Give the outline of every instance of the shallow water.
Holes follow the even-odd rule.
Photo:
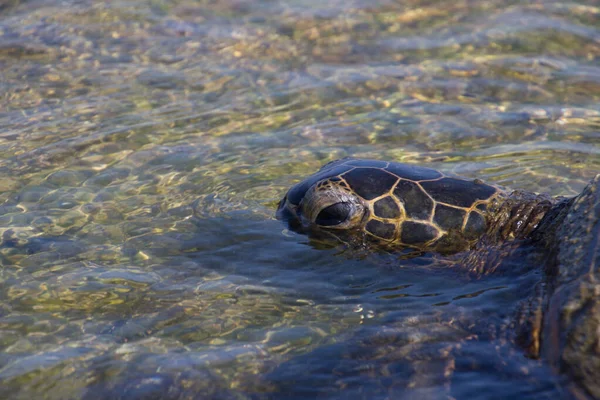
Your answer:
[[[158,1],[16,1],[0,2],[0,347],[0,397],[13,399],[270,398],[374,399],[397,398],[554,398],[568,395],[565,381],[541,361],[528,359],[511,340],[511,321],[541,276],[539,270],[520,265],[478,278],[431,254],[406,261],[396,254],[356,254],[312,245],[306,237],[289,232],[274,216],[276,204],[290,186],[329,161],[348,155],[420,164],[514,188],[564,195],[577,194],[600,169],[600,10],[594,2],[444,1]]]

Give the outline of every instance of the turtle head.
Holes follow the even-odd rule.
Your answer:
[[[486,231],[485,211],[490,200],[500,193],[495,187],[476,181],[446,176],[440,172],[433,169],[410,165],[376,160],[347,159],[328,163],[316,173],[293,186],[280,203],[277,214],[278,219],[287,220],[290,229],[302,233],[308,233],[317,237],[332,236],[346,243],[356,243],[360,246],[368,242],[374,242],[378,245],[424,249],[434,248],[439,251],[459,251],[468,247]]]

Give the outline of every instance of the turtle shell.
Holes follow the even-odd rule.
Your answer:
[[[298,206],[308,191],[316,185],[323,186],[322,192],[329,186],[323,182],[340,186],[348,193],[358,197],[369,210],[363,229],[369,236],[398,244],[420,248],[428,246],[437,241],[451,232],[458,232],[465,238],[471,240],[480,236],[486,229],[485,210],[488,202],[499,192],[498,188],[484,183],[479,180],[471,180],[447,175],[434,169],[412,165],[375,160],[347,158],[328,163],[316,173],[291,188],[287,195],[288,202],[294,206]]]

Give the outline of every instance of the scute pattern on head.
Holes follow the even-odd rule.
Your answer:
[[[475,239],[485,233],[486,229],[486,223],[485,219],[481,213],[475,212],[470,212],[465,226],[465,235],[467,239]]]
[[[390,162],[386,170],[404,179],[415,181],[421,181],[439,179],[444,175],[439,171],[424,167],[417,166],[405,164]]]
[[[351,165],[356,167],[339,175],[352,190],[370,204],[371,212],[370,218],[365,227],[367,233],[377,238],[403,245],[418,247],[425,247],[435,242],[451,230],[463,233],[465,238],[472,239],[479,237],[485,230],[485,218],[481,208],[498,192],[497,188],[480,182],[448,177],[436,170],[428,168],[374,160],[361,160],[347,159],[336,166]]]
[[[461,236],[468,240],[474,240],[486,231],[486,206],[500,192],[498,188],[482,183],[477,180],[467,180],[448,176],[434,169],[385,161],[346,158],[329,163],[312,176],[294,186],[288,193],[288,202],[294,206],[299,206],[304,196],[309,192],[311,204],[315,202],[315,196],[329,196],[328,204],[336,198],[345,196],[344,192],[355,196],[358,202],[368,211],[360,227],[370,237],[394,244],[420,248],[428,248],[451,231],[454,238]],[[337,229],[347,229],[343,226],[320,226],[320,228]],[[338,194],[333,197],[333,186]]]
[[[365,200],[372,200],[391,190],[398,180],[398,178],[383,169],[363,167],[358,167],[348,172],[343,174],[343,178],[352,190]]]
[[[422,220],[430,220],[433,214],[434,204],[433,200],[417,183],[407,180],[400,180],[394,190],[394,195],[404,206],[407,217]]]
[[[489,185],[477,182],[447,177],[432,181],[423,182],[421,185],[434,200],[455,206],[468,208],[472,206],[475,201],[480,200],[485,200],[496,193],[497,189]]]
[[[401,214],[400,209],[396,201],[390,196],[384,197],[374,202],[373,207],[375,217],[393,219],[399,218]]]
[[[458,230],[462,229],[462,227],[465,221],[466,212],[464,209],[460,208],[453,207],[442,204],[437,204],[435,208],[435,215],[434,222],[444,229],[449,230],[453,229]]]
[[[386,223],[376,220],[370,220],[366,225],[365,229],[370,233],[379,238],[390,240],[394,238],[396,228],[394,224]]]
[[[408,245],[413,245],[418,244],[424,242],[428,242],[435,239],[439,237],[440,233],[435,227],[429,224],[410,221],[407,221],[402,224],[401,239],[402,242]]]

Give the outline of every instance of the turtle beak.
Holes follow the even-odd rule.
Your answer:
[[[279,203],[278,208],[276,212],[276,218],[279,220],[286,221],[288,225],[288,228],[294,231],[299,231],[303,228],[298,213],[299,207],[294,205],[289,202],[286,195]]]
[[[283,219],[283,217],[282,213],[284,212],[284,208],[286,207],[287,199],[287,195],[285,195],[282,200],[278,203],[278,205],[276,213],[276,218],[279,220]]]

